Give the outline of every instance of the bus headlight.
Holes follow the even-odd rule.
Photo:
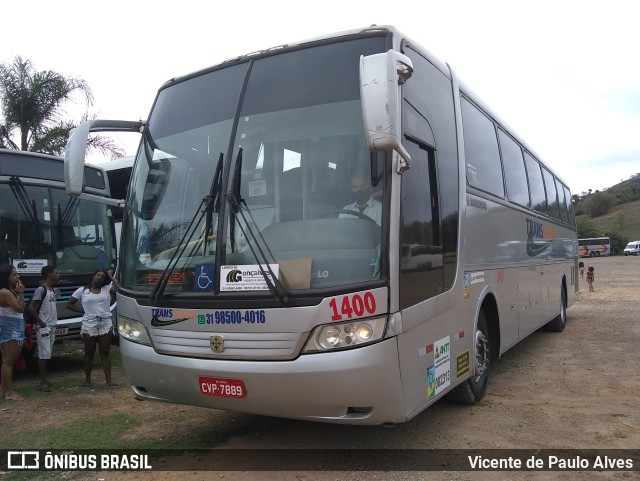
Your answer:
[[[151,341],[147,330],[143,324],[138,321],[119,315],[118,318],[118,330],[121,337],[129,341],[145,345],[151,346]]]
[[[344,349],[357,347],[377,341],[383,338],[386,327],[387,317],[382,318],[368,318],[352,322],[334,323],[327,325],[317,326],[312,332],[302,352],[306,353],[319,352],[337,349]]]

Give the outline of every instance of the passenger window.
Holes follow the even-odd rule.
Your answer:
[[[542,168],[547,198],[547,203],[548,213],[550,216],[560,220],[559,206],[557,193],[556,189],[555,180],[552,174],[544,167]]]
[[[558,179],[555,179],[556,185],[556,189],[558,194],[560,207],[560,216],[563,223],[569,224],[569,215],[568,211],[567,202],[571,202],[571,199],[566,200],[565,192],[563,186]]]
[[[547,204],[544,186],[540,164],[535,159],[525,152],[525,162],[527,170],[531,200],[531,207],[535,210],[544,214],[547,214]]]
[[[573,202],[570,191],[569,190],[565,185],[564,188],[565,196],[567,203],[568,211],[569,223],[572,227],[576,225],[575,218]]]
[[[507,194],[510,201],[511,201],[526,207],[530,206],[529,192],[526,173],[522,151],[519,145],[509,136],[499,128],[499,137],[505,176]]]
[[[467,181],[469,185],[486,191],[504,198],[504,184],[495,128],[492,121],[463,97],[461,105],[463,123]]]

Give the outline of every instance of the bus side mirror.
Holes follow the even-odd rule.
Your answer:
[[[144,127],[144,123],[140,121],[96,120],[89,120],[83,122],[72,131],[65,147],[65,157],[64,164],[65,186],[67,194],[73,197],[78,197],[82,194],[84,179],[84,166],[88,136],[90,132],[112,131],[115,132],[142,132]]]
[[[383,53],[360,57],[360,91],[365,132],[369,149],[375,151],[396,150],[402,159],[397,167],[400,173],[410,168],[411,160],[409,155],[401,143],[401,97],[400,86],[411,77],[413,70],[412,61],[407,57],[393,49]]]
[[[84,180],[84,165],[87,142],[91,121],[85,121],[72,130],[65,148],[64,172],[65,180],[65,186],[67,194],[73,197],[78,197],[82,193]]]

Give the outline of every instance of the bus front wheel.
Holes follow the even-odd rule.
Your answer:
[[[475,355],[472,366],[472,373],[471,377],[448,393],[447,398],[454,402],[466,404],[474,404],[480,401],[486,393],[490,367],[490,345],[489,332],[484,311],[482,309],[479,314],[477,324],[474,335],[475,345]]]

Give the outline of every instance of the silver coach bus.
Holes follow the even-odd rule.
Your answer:
[[[371,27],[253,53],[165,83],[160,89],[147,122],[89,121],[77,128],[67,146],[70,194],[78,193],[87,137],[91,131],[142,131],[127,198],[122,231],[118,318],[123,365],[136,397],[250,413],[327,422],[359,424],[402,423],[444,396],[472,404],[484,396],[492,361],[542,325],[559,332],[565,328],[566,310],[576,298],[576,228],[569,189],[518,136],[461,84],[452,70],[393,27]]]

